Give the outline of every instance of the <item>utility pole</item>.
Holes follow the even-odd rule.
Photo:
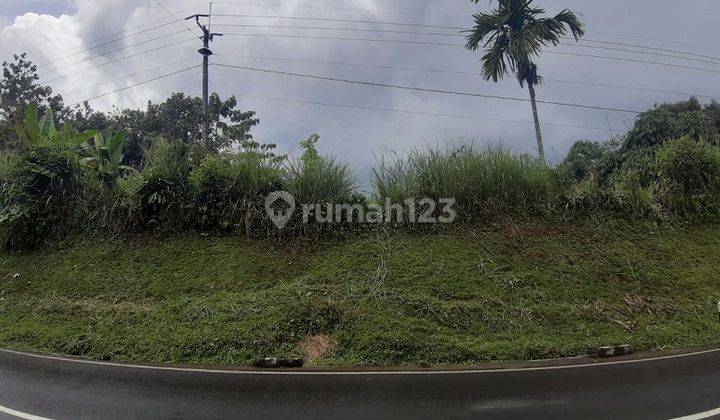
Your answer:
[[[212,12],[212,3],[210,3],[210,10],[209,14],[198,14],[187,17],[186,20],[195,19],[196,23],[203,33],[202,39],[203,47],[197,51],[203,56],[202,82],[203,94],[203,119],[202,142],[203,148],[207,149],[209,145],[208,143],[209,133],[208,105],[209,101],[209,85],[208,78],[209,56],[213,54],[209,47],[210,42],[212,42],[215,36],[223,36],[223,34],[210,32],[210,27]],[[208,25],[206,26],[200,23],[200,18],[208,18]]]

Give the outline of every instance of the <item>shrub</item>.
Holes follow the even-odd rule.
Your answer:
[[[362,204],[363,200],[357,192],[356,178],[349,165],[337,162],[333,157],[319,155],[315,147],[319,137],[315,135],[300,143],[305,152],[299,159],[292,160],[287,164],[283,183],[286,189],[295,199],[298,204],[321,204],[323,211],[320,217],[328,216],[325,211],[326,206],[331,206],[347,204]]]
[[[572,146],[567,156],[561,166],[562,172],[572,181],[579,181],[587,179],[589,177],[597,178],[600,174],[602,166],[606,163],[610,152],[607,146],[596,142],[586,141],[579,141]]]
[[[658,152],[655,160],[657,171],[660,181],[667,190],[665,201],[672,211],[684,213],[695,213],[716,212],[720,204],[720,148],[701,141],[696,141],[688,136],[665,143]]]
[[[228,230],[244,228],[246,234],[250,234],[253,227],[261,223],[264,218],[264,201],[266,196],[272,192],[282,189],[282,172],[279,166],[279,160],[272,156],[257,150],[246,150],[239,153],[229,153],[207,156],[191,174],[191,180],[194,192],[194,206],[197,213],[196,221],[201,229]]]
[[[383,158],[372,172],[372,178],[379,200],[390,198],[394,203],[400,203],[409,198],[430,198],[436,200],[443,198],[456,198],[458,215],[471,219],[480,216],[492,216],[504,213],[526,214],[547,209],[555,189],[553,171],[534,158],[524,155],[515,155],[500,147],[489,147],[480,152],[474,152],[470,146],[463,146],[444,152],[428,149],[413,150],[406,159],[398,159],[388,162]]]
[[[566,210],[571,210],[585,213],[597,211],[598,209],[607,208],[607,197],[604,190],[595,179],[582,179],[569,185],[560,198],[560,205]]]
[[[191,204],[188,179],[192,166],[189,147],[182,143],[159,139],[145,153],[147,159],[141,174],[141,181],[136,193],[139,211],[138,222],[141,226],[150,227],[164,226],[170,228],[182,228],[190,221],[188,211]]]
[[[653,183],[649,185],[645,185],[642,174],[636,171],[621,171],[612,175],[608,184],[607,203],[607,208],[633,218],[652,216],[658,218],[663,217],[663,210],[656,199],[659,194],[657,190],[657,183]]]
[[[656,160],[659,176],[663,179],[679,185],[684,195],[692,195],[703,191],[715,184],[720,176],[720,153],[718,148],[701,141],[696,141],[688,137],[684,137],[667,143],[658,151]]]
[[[627,135],[624,146],[628,150],[632,149],[653,147],[667,141],[681,137],[688,136],[696,140],[703,138],[715,141],[718,135],[718,129],[715,125],[714,120],[704,111],[693,107],[675,108],[669,105],[663,105],[644,113],[639,116],[634,126]]]
[[[81,173],[81,169],[78,156],[73,151],[63,147],[43,147],[23,152],[15,163],[3,165],[5,173],[0,202],[0,244],[4,247],[29,247],[37,245],[49,238],[70,230],[73,225],[73,201],[78,195]]]

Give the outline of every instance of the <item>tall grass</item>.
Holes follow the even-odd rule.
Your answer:
[[[340,203],[349,203],[352,199],[357,190],[356,177],[349,165],[337,162],[333,157],[318,156],[308,159],[301,159],[293,160],[288,163],[285,179],[285,186],[298,202],[311,204]]]
[[[208,155],[190,176],[194,195],[194,208],[197,214],[196,220],[201,228],[215,228],[223,230],[231,230],[241,227],[250,235],[253,226],[262,223],[264,202],[265,197],[272,192],[281,189],[282,171],[278,160],[264,154],[253,151],[246,151],[241,153],[228,153],[217,155]]]
[[[517,155],[500,146],[488,147],[476,152],[472,146],[461,146],[444,151],[427,148],[421,148],[411,151],[406,158],[384,156],[379,159],[377,167],[372,170],[372,182],[379,200],[389,199],[395,203],[400,203],[409,198],[421,199],[427,197],[437,200],[441,198],[455,198],[460,215],[469,218],[507,213],[527,213],[540,211],[549,208],[555,187],[553,171],[535,159],[525,155]]]

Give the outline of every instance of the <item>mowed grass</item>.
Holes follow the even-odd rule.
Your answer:
[[[483,228],[459,228],[435,233],[372,232],[359,238],[285,244],[232,237],[181,236],[161,239],[150,237],[88,240],[56,245],[25,253],[0,255],[0,347],[87,356],[99,359],[138,362],[244,366],[263,356],[306,356],[308,337],[322,336],[324,345],[309,364],[325,366],[356,366],[474,364],[494,360],[519,360],[584,355],[589,347],[628,343],[643,351],[720,343],[720,326],[716,309],[720,296],[720,226],[682,227],[629,226],[613,222],[601,227],[537,223],[505,223]]]

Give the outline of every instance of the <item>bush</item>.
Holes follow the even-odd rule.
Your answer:
[[[643,180],[643,174],[636,171],[621,171],[612,175],[608,184],[607,203],[608,209],[633,218],[650,217],[661,218],[665,216],[662,208],[658,202],[657,197],[660,193],[657,189],[657,182],[646,186]]]
[[[329,206],[334,209],[336,204],[343,205],[364,204],[364,200],[357,192],[356,178],[349,165],[337,162],[333,157],[320,155],[314,147],[320,136],[314,135],[300,143],[305,152],[299,159],[292,160],[287,164],[283,183],[286,191],[290,193],[298,204],[319,204],[323,212],[319,215],[313,214],[309,221],[317,220],[314,217],[327,218],[327,207]],[[295,222],[299,222],[302,212],[296,212]],[[326,227],[332,226],[332,220],[330,220]]]
[[[674,104],[664,104],[642,114],[638,118],[634,126],[626,136],[625,146],[627,150],[652,147],[659,145],[666,141],[686,136],[698,140],[702,138],[714,141],[718,138],[718,129],[713,118],[708,114],[708,110],[703,110],[696,100]]]
[[[244,229],[246,234],[250,234],[254,226],[261,224],[264,217],[264,200],[267,195],[282,188],[282,172],[279,166],[279,159],[257,150],[247,150],[242,152],[207,156],[190,175],[194,193],[194,208],[197,213],[196,222],[201,229],[221,230],[222,231]]]
[[[720,149],[701,141],[696,141],[688,137],[684,137],[666,143],[657,155],[656,161],[659,175],[662,179],[680,186],[684,195],[693,195],[699,193],[716,184],[720,175]]]
[[[405,159],[398,158],[389,162],[383,158],[372,172],[372,178],[378,199],[384,201],[389,198],[393,203],[400,203],[409,198],[421,199],[426,197],[435,200],[442,198],[455,198],[458,214],[468,219],[484,216],[491,216],[508,213],[527,214],[548,209],[555,187],[553,171],[534,158],[524,155],[515,155],[500,147],[489,147],[480,152],[474,152],[470,146],[463,146],[444,152],[428,149],[416,149]]]
[[[187,145],[179,142],[171,142],[160,138],[145,153],[147,158],[141,176],[135,198],[138,204],[139,213],[137,219],[140,226],[147,227],[153,227],[164,226],[168,228],[183,228],[190,222],[189,210],[191,205],[190,192],[188,180],[192,167],[190,156],[191,151]]]
[[[716,213],[720,205],[720,148],[701,141],[696,141],[688,136],[665,143],[658,153],[655,161],[659,179],[666,190],[665,200],[667,205],[674,213]]]
[[[5,158],[2,191],[0,202],[0,244],[4,247],[31,247],[39,244],[50,238],[69,231],[73,226],[73,203],[79,195],[80,188],[81,168],[78,156],[71,150],[61,147],[47,147],[26,151],[20,154],[16,161],[12,158]]]

